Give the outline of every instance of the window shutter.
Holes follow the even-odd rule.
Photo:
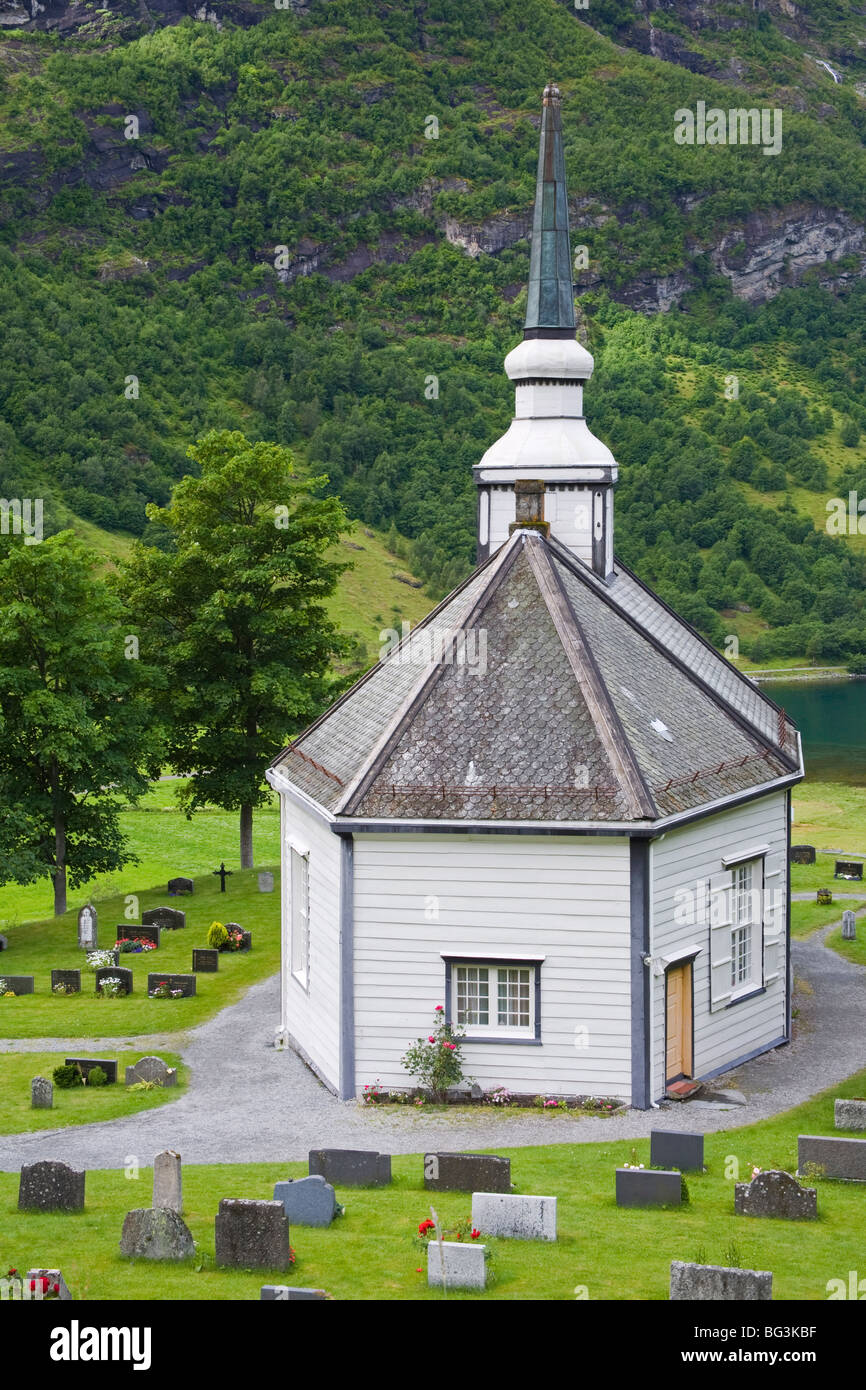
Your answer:
[[[725,1007],[732,997],[731,971],[732,961],[732,878],[730,871],[722,871],[709,879],[708,904],[710,946],[710,1011],[716,1011]]]
[[[767,987],[784,972],[786,961],[786,894],[783,874],[779,873],[780,861],[776,855],[768,858],[766,865],[764,912],[764,928],[763,983]]]

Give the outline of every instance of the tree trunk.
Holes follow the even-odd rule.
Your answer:
[[[253,869],[253,809],[251,803],[241,806],[240,813],[240,860],[242,869]]]
[[[55,815],[54,822],[55,838],[55,867],[53,872],[54,888],[54,915],[59,916],[65,914],[67,910],[67,873],[65,856],[66,844],[66,834],[64,818],[55,800]]]

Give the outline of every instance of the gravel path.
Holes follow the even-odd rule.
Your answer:
[[[644,1137],[652,1127],[709,1132],[746,1125],[788,1109],[866,1066],[866,1030],[863,1026],[866,972],[824,946],[823,938],[838,922],[793,945],[799,1014],[793,1043],[747,1063],[713,1085],[740,1090],[747,1098],[747,1105],[713,1109],[700,1102],[669,1104],[650,1112],[631,1111],[611,1118],[544,1116],[533,1111],[507,1117],[490,1108],[454,1108],[444,1113],[404,1110],[388,1112],[334,1099],[293,1052],[276,1052],[271,1043],[278,1016],[279,992],[277,976],[253,986],[242,1000],[191,1032],[185,1042],[166,1034],[163,1045],[180,1051],[192,1069],[191,1089],[178,1101],[132,1118],[59,1130],[0,1137],[0,1170],[15,1171],[23,1164],[53,1157],[87,1169],[124,1167],[134,1154],[144,1166],[163,1148],[177,1149],[188,1163],[302,1160],[311,1147],[340,1146],[408,1154],[430,1148],[469,1149]],[[114,1039],[109,1046],[158,1047],[160,1034],[143,1039]],[[106,1040],[73,1043],[77,1054],[106,1047]],[[18,1045],[22,1051],[61,1046],[55,1039]]]

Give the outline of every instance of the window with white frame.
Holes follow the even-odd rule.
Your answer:
[[[536,1034],[536,964],[452,962],[451,967],[452,1018],[456,1025],[465,1029],[467,1037],[492,1035],[534,1038]]]
[[[290,906],[291,956],[291,973],[305,988],[308,982],[309,970],[309,853],[292,846],[290,853],[291,902]]]
[[[734,994],[756,987],[760,982],[762,963],[762,931],[761,890],[762,864],[759,859],[733,866],[732,872],[731,903],[731,987]]]

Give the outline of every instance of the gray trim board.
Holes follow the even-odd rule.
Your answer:
[[[354,840],[349,836],[341,839],[340,898],[340,1099],[346,1100],[354,1097],[356,1092],[355,1071],[354,923],[354,882],[353,863]]]
[[[790,1041],[792,1034],[792,1011],[793,971],[791,949],[791,884],[790,879],[792,826],[791,821],[791,804],[792,794],[790,790],[786,793],[786,994],[785,1015],[786,1037]]]
[[[631,1063],[632,1107],[647,1110],[650,1106],[650,1071],[651,1039],[649,1035],[651,973],[642,960],[650,952],[650,924],[649,915],[650,893],[649,846],[646,841],[633,839],[630,843],[631,1030]]]

